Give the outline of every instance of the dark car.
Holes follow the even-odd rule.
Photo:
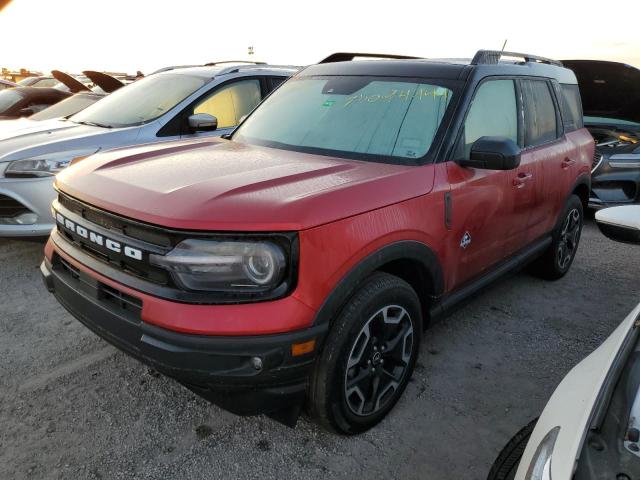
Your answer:
[[[17,87],[0,91],[0,119],[7,119],[24,117],[28,117],[35,113],[39,112],[52,105],[72,95],[71,93],[53,88],[35,87]]]
[[[609,206],[636,203],[640,202],[640,70],[632,66],[617,62],[586,60],[564,60],[563,64],[574,71],[578,80],[584,113],[584,123],[596,141],[596,152],[592,169],[592,190],[589,202],[591,208],[597,209]]]
[[[8,89],[9,88],[13,88],[18,86],[16,83],[0,78],[0,90]]]

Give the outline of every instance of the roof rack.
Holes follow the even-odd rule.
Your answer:
[[[297,66],[287,65],[272,65],[265,63],[260,63],[256,64],[236,65],[224,68],[215,74],[217,76],[239,72],[240,70],[256,68],[262,69],[266,68],[283,69],[293,69],[300,70],[301,67]]]
[[[559,66],[563,66],[560,61],[544,57],[523,53],[519,53],[506,51],[488,50],[479,50],[472,59],[471,63],[472,65],[491,64],[497,64],[503,56],[512,57],[518,57],[523,58],[525,62],[542,63]]]
[[[250,61],[242,60],[227,60],[229,61],[224,61],[210,62],[203,64],[206,66],[216,66],[218,65],[234,63],[235,64],[239,63],[243,64],[264,65],[267,63],[265,62]]]
[[[319,62],[320,64],[347,61],[351,61],[358,57],[367,58],[392,59],[420,59],[420,57],[407,56],[388,54],[360,53],[350,52],[338,52],[330,55]]]

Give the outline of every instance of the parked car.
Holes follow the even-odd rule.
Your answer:
[[[123,146],[171,140],[223,135],[231,132],[243,116],[256,106],[264,96],[295,72],[296,68],[262,65],[237,65],[185,68],[155,74],[130,84],[64,121],[50,122],[30,133],[19,132],[14,136],[0,134],[0,199],[14,206],[0,217],[0,236],[47,236],[55,224],[49,207],[55,196],[53,186],[53,176],[73,161],[99,151]]]
[[[573,70],[577,77],[582,97],[585,124],[596,140],[596,152],[592,169],[592,192],[589,203],[590,208],[598,209],[609,206],[636,203],[640,202],[640,70],[632,66],[615,62],[587,60],[564,60],[564,65]]]
[[[52,88],[16,87],[15,88],[0,90],[0,120],[12,119],[16,118],[27,117],[44,109],[70,96],[71,93]]]
[[[538,420],[530,423],[510,441],[493,465],[488,480],[585,480],[608,479],[627,480],[640,478],[640,354],[640,305],[638,305],[603,344],[569,373],[558,386]],[[603,233],[613,240],[640,245],[640,205],[605,208],[596,213],[596,222]]]
[[[34,76],[30,77],[27,77],[17,82],[19,86],[25,87],[46,88],[53,88],[60,84],[59,80],[52,76]]]
[[[397,403],[413,371],[424,326],[507,271],[533,261],[532,268],[543,278],[556,279],[568,272],[578,246],[589,189],[593,140],[586,129],[577,128],[568,105],[580,99],[563,93],[577,85],[574,74],[551,59],[517,54],[522,61],[499,61],[505,53],[480,50],[471,62],[461,63],[408,59],[350,60],[363,54],[338,54],[305,69],[277,89],[227,138],[165,143],[100,153],[78,163],[56,176],[55,224],[41,269],[48,287],[73,315],[104,339],[232,412],[243,415],[264,413],[292,426],[305,402],[316,421],[339,433],[354,434],[376,425]],[[91,121],[105,122],[94,107]]]
[[[19,86],[16,83],[0,78],[0,90],[3,90],[9,88],[13,88]]]

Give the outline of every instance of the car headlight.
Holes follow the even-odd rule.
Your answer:
[[[170,271],[179,284],[187,289],[201,291],[246,292],[266,292],[277,288],[283,281],[287,268],[286,254],[282,247],[268,240],[250,241],[189,239],[181,242],[166,255],[150,254],[150,263]]]
[[[610,167],[615,168],[640,168],[640,153],[629,153],[625,154],[615,154],[609,157],[608,163]]]
[[[561,427],[556,427],[549,431],[540,443],[533,457],[524,480],[551,480],[551,463],[553,450]]]
[[[7,167],[4,173],[5,177],[10,178],[32,178],[52,176],[68,166],[72,163],[80,160],[97,152],[99,149],[94,148],[89,150],[85,149],[81,150],[76,150],[40,155],[30,158],[13,161]]]

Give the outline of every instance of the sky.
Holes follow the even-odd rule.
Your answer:
[[[560,59],[597,59],[619,61],[640,67],[640,35],[636,29],[606,21],[583,1],[571,0],[504,1],[500,0],[453,1],[403,0],[390,1],[328,0],[261,0],[183,0],[179,1],[115,0],[96,2],[73,0],[14,0],[0,12],[0,33],[3,38],[0,65],[11,69],[28,68],[44,71],[58,69],[72,73],[88,70],[149,73],[164,66],[202,63],[224,60],[254,60],[280,64],[304,65],[317,62],[332,52],[345,51],[388,53],[437,58],[470,58],[479,49],[500,49],[506,38],[507,50],[530,53]],[[256,51],[251,58],[248,54],[249,45]]]

